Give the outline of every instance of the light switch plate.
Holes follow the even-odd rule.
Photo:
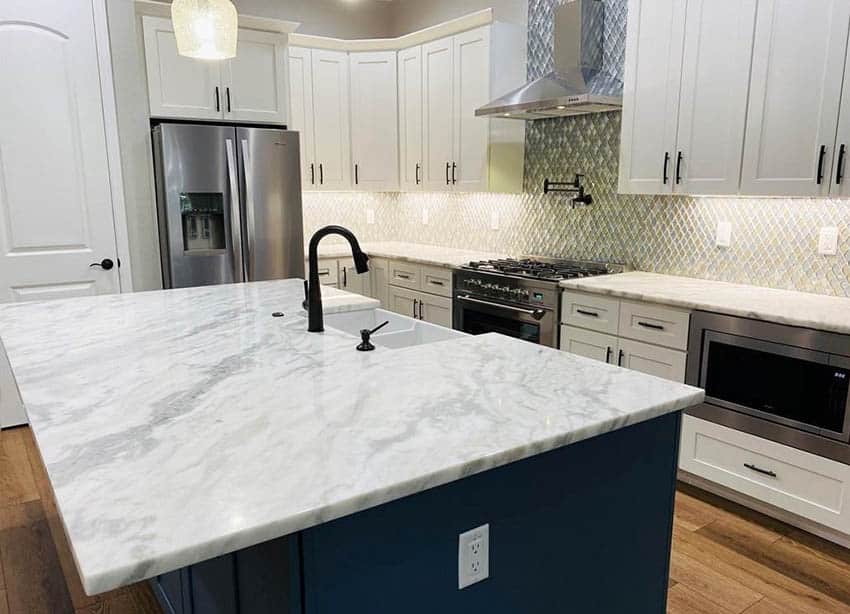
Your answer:
[[[429,224],[429,212],[427,208],[423,208],[422,211],[422,224],[426,226]]]
[[[838,236],[838,227],[822,227],[819,232],[818,251],[819,255],[826,255],[833,256],[837,254]]]
[[[375,213],[374,209],[367,209],[366,214],[366,218],[367,224],[371,225],[375,224]]]
[[[459,535],[458,562],[458,588],[462,589],[486,579],[489,577],[489,524],[485,524]]]
[[[722,248],[727,248],[731,246],[731,242],[732,226],[730,222],[726,221],[720,221],[717,226],[716,233],[716,246]]]

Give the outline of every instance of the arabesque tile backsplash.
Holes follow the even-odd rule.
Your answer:
[[[527,123],[525,194],[361,193],[304,193],[305,231],[309,233],[328,222],[349,226],[363,241],[394,240],[487,250],[515,255],[534,254],[621,261],[641,270],[783,288],[850,297],[850,199],[755,199],[617,195],[620,113],[606,113]],[[551,66],[551,9],[558,0],[529,0],[529,76],[539,75]],[[606,59],[615,70],[622,66],[626,0],[606,0]],[[543,178],[568,179],[576,172],[584,173],[595,202],[589,207],[571,209],[566,195],[542,195]],[[838,226],[840,239],[838,256],[827,257],[816,254],[818,231],[821,226]],[[732,222],[732,246],[726,250],[714,246],[714,234],[718,220]],[[376,225],[366,224],[366,209],[375,210]],[[492,213],[498,214],[499,230],[490,230]],[[428,208],[429,225],[422,225],[422,208]]]

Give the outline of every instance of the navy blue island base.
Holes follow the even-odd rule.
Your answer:
[[[156,577],[151,581],[159,600],[168,614],[378,614],[665,614],[679,437],[680,411],[503,466],[268,542]],[[490,527],[490,578],[462,590],[457,589],[458,534],[487,522]]]

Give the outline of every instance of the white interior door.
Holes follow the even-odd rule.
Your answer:
[[[0,98],[0,301],[37,300],[116,292],[120,290],[104,114],[100,92],[105,85],[100,79],[92,2],[88,0],[4,0],[0,5],[0,80],[4,93]],[[116,265],[109,270],[90,265],[108,258]]]
[[[845,0],[821,0],[815,10],[811,3],[782,0],[760,0],[757,12],[746,136],[742,169],[741,195],[815,196],[828,194],[847,44],[850,4]]]
[[[307,189],[316,189],[318,184],[318,177],[316,173],[313,101],[312,60],[311,49],[295,47],[288,47],[289,69],[289,91],[290,113],[289,128],[299,132],[301,150],[300,155],[302,170],[302,188]]]
[[[619,193],[665,194],[673,192],[677,119],[684,31],[685,2],[679,0],[629,0],[625,76],[624,84],[619,175]]]
[[[399,137],[400,147],[400,183],[403,190],[412,191],[421,189],[422,181],[423,103],[422,72],[422,48],[418,46],[398,52]]]
[[[489,117],[475,117],[475,110],[490,101],[490,28],[486,26],[454,36],[454,146],[452,182],[454,188],[463,191],[486,191],[488,187],[488,171]]]
[[[352,162],[354,166],[354,189],[370,191],[397,191],[399,186],[398,169],[399,165],[398,146],[398,108],[397,55],[395,51],[351,53],[349,57],[351,84],[351,116],[357,120],[352,123]]]
[[[736,194],[739,186],[755,16],[756,0],[688,0],[687,9],[680,103],[674,191],[687,194]]]
[[[272,123],[286,123],[287,108],[286,93],[286,62],[284,42],[280,35],[241,28],[238,33],[237,56],[222,65],[222,80],[224,89],[224,118],[233,121]]]
[[[343,52],[314,49],[312,53],[313,103],[318,189],[333,190],[349,189],[351,185],[349,107],[349,81],[348,54]]]
[[[423,121],[424,154],[423,183],[426,189],[434,191],[445,191],[451,189],[450,176],[453,157],[453,112],[453,38],[446,38],[423,45],[422,50],[424,96]]]
[[[212,62],[180,56],[177,51],[176,39],[170,19],[143,15],[144,46],[151,117],[216,120],[223,117],[224,92],[221,87],[220,62]]]

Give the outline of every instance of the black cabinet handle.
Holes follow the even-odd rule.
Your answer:
[[[642,326],[642,327],[654,330],[665,330],[665,327],[662,325],[656,324],[640,321],[638,321],[638,325]]]
[[[823,169],[826,150],[826,145],[821,145],[819,150],[818,159],[817,174],[817,178],[816,182],[819,186],[821,184],[824,176]]]
[[[450,163],[448,162],[446,162],[446,185],[449,185],[450,183],[449,170],[450,172]]]
[[[443,281],[435,280],[430,280],[428,283],[439,286],[444,286],[444,282]]]
[[[315,163],[311,163],[310,166],[310,181],[311,185],[315,185]]]
[[[343,286],[346,287],[347,287],[347,267],[343,267]]]
[[[319,165],[319,176],[320,184],[323,184],[323,165],[321,162]]]
[[[355,176],[355,185],[359,185],[359,166],[356,162],[354,166]]]
[[[669,152],[665,152],[664,156],[663,171],[663,184],[667,185],[668,179],[668,165],[670,160],[670,156]]]
[[[114,263],[110,258],[106,258],[101,261],[93,263],[89,265],[89,268],[98,267],[102,268],[104,270],[110,270],[114,267]]]
[[[414,299],[413,304],[413,316],[415,320],[417,317],[417,308],[418,300],[416,299]]]
[[[424,320],[423,311],[424,301],[420,300],[419,303],[419,318],[420,320]]]
[[[599,313],[580,309],[576,309],[576,312],[582,315],[593,317],[599,317]]]
[[[683,155],[681,151],[677,153],[676,176],[676,184],[681,184],[681,164],[683,159]]]
[[[220,95],[219,88],[217,85],[214,90],[215,94],[215,101],[216,111],[220,113]]]
[[[456,179],[456,170],[457,166],[456,162],[452,162],[452,174],[451,172],[452,178],[452,184],[456,184],[457,180]]]
[[[610,360],[613,352],[612,348],[609,346],[607,347],[605,363],[610,363]]]
[[[838,160],[836,167],[836,184],[840,185],[843,179],[844,173],[844,161],[846,150],[846,144],[841,144],[839,148]]]
[[[755,472],[771,477],[777,477],[776,473],[772,471],[760,468],[753,464],[748,463],[744,463],[745,467]]]
[[[415,184],[418,185],[420,184],[420,164],[416,162],[415,169]]]
[[[226,99],[227,113],[231,112],[231,103],[230,88],[226,86]]]
[[[621,349],[620,348],[618,355],[618,360],[617,364],[618,366],[622,366],[622,364],[624,356],[624,351]]]

